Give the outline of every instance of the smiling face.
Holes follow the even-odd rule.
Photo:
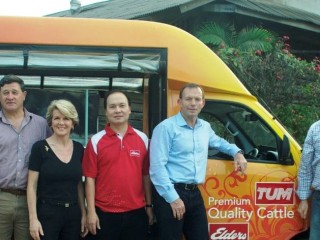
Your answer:
[[[180,106],[180,112],[187,122],[194,122],[201,111],[205,104],[205,101],[203,97],[203,93],[201,89],[198,87],[187,87],[183,90],[181,98],[178,99],[178,103]]]
[[[0,94],[0,100],[2,109],[6,112],[13,112],[11,113],[17,112],[23,110],[23,104],[26,96],[26,92],[21,90],[21,88],[19,84],[14,82],[13,83],[7,84],[1,87]]]
[[[113,125],[117,126],[122,125],[126,125],[128,122],[129,117],[131,113],[131,109],[129,105],[127,97],[123,94],[119,92],[115,92],[108,96],[106,100],[106,116],[111,126]]]
[[[74,126],[73,120],[63,115],[58,109],[54,109],[52,112],[52,115],[51,126],[55,135],[63,136],[70,135],[71,130],[75,127]]]

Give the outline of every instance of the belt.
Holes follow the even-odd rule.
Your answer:
[[[190,191],[197,190],[198,188],[198,184],[194,184],[178,183],[174,183],[174,186],[178,189]]]
[[[79,203],[75,202],[64,202],[52,200],[44,199],[42,199],[39,201],[43,204],[47,204],[55,206],[67,208],[73,206],[75,206]]]
[[[26,194],[26,190],[18,189],[10,189],[0,188],[0,192],[4,192],[9,193],[14,195],[25,196]]]

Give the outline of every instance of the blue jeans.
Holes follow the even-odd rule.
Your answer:
[[[311,212],[310,229],[310,233],[309,240],[318,240],[320,235],[320,191],[314,191],[313,196],[312,194],[311,208]]]
[[[183,233],[187,240],[209,240],[208,227],[208,223],[204,203],[199,189],[197,188],[194,190],[187,190],[176,188],[177,192],[184,203],[185,204],[186,212],[182,220],[178,220],[173,217],[173,213],[170,204],[165,201],[157,192],[155,189],[153,190],[154,200],[154,208],[155,214],[157,221],[159,233],[159,240],[180,240]]]

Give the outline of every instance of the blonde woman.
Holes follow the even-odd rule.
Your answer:
[[[78,114],[73,104],[66,100],[55,100],[49,105],[46,116],[49,125],[53,131],[53,135],[46,139],[35,143],[32,148],[29,165],[29,170],[27,191],[30,225],[30,233],[33,239],[38,240],[49,240],[53,239],[66,240],[79,240],[80,235],[84,236],[87,232],[85,225],[86,209],[85,211],[84,194],[81,164],[84,150],[82,144],[70,139],[70,133],[79,122]]]

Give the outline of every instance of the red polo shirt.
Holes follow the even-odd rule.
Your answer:
[[[82,164],[84,177],[95,178],[95,205],[105,212],[124,212],[140,208],[145,206],[145,194],[143,186],[143,175],[149,175],[148,137],[144,133],[129,126],[125,135],[121,138],[107,125],[105,129],[92,136],[86,147]]]

